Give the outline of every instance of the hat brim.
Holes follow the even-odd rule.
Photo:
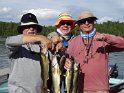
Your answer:
[[[79,21],[85,19],[89,18],[93,18],[95,22],[98,18],[94,17],[86,17],[88,18],[84,18],[76,21],[75,24],[78,24]]]
[[[71,18],[66,18],[64,19],[58,19],[54,25],[57,27],[60,25],[60,22],[65,21],[70,21],[74,23],[71,27],[73,30],[75,27],[75,22],[77,21]]]
[[[27,25],[21,25],[17,27],[17,29],[18,33],[22,34],[22,30],[24,30],[22,28],[26,26],[33,25],[37,26],[37,29],[38,33],[42,31],[42,26],[37,24],[29,24]]]

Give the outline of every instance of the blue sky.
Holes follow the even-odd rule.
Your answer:
[[[108,20],[113,21],[117,21],[124,22],[124,0],[0,0],[0,21],[8,22],[12,21],[13,22],[20,22],[20,19],[22,15],[28,12],[34,13],[37,17],[40,25],[54,25],[54,24],[56,21],[59,13],[63,11],[66,11],[70,13],[74,19],[77,19],[80,12],[84,10],[88,10],[92,11],[97,18],[99,18],[98,23],[106,22]]]

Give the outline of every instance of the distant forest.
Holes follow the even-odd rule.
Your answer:
[[[101,24],[97,24],[97,22],[95,26],[97,30],[97,31],[103,33],[107,33],[117,35],[124,37],[124,22],[119,23],[121,22],[115,22],[107,21],[109,22],[105,22]],[[0,35],[1,37],[5,37],[13,35],[17,35],[18,34],[17,29],[17,28],[19,24],[20,23],[10,22],[4,22],[0,21]],[[47,34],[55,30],[55,27],[53,26],[42,26],[42,32],[38,34],[48,35]],[[76,26],[76,28],[72,30],[72,31],[74,35],[78,35],[80,32],[80,30],[78,26]]]

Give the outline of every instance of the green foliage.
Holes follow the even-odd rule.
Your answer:
[[[120,23],[119,22],[115,22],[107,21],[109,22],[105,22],[101,24],[96,24],[95,26],[98,32],[103,33],[107,33],[117,35],[124,37],[124,22]],[[4,36],[4,37],[12,35],[17,35],[18,34],[17,30],[18,24],[19,26],[19,23],[9,22],[1,22],[0,20],[0,36]],[[42,30],[41,33],[38,34],[42,34],[46,36],[48,34],[53,31],[55,31],[56,28],[53,26],[42,26]],[[76,26],[75,29],[72,30],[72,32],[75,36],[79,34],[80,32],[80,30],[78,26]]]
[[[43,28],[41,34],[46,36],[48,34],[54,31],[55,31],[56,28],[52,26],[43,26]]]
[[[7,23],[9,22],[0,22],[0,36],[4,36],[2,37],[7,36],[8,36],[17,34],[16,30],[18,25],[17,23],[11,22]]]
[[[97,29],[98,32],[111,34],[118,35],[124,37],[124,22],[120,23],[119,22],[115,22],[107,21],[109,22],[105,22],[102,24],[97,24],[95,25]]]
[[[72,33],[76,36],[80,34],[80,30],[78,26],[76,26],[72,31]]]

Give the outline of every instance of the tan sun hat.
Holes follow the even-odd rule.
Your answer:
[[[93,13],[90,11],[86,10],[86,11],[81,12],[78,17],[78,20],[76,22],[77,24],[80,20],[84,19],[89,18],[94,18],[94,21],[97,20],[97,16],[96,18]]]
[[[76,19],[75,21],[68,12],[63,12],[59,14],[59,17],[55,24],[56,27],[58,27],[61,21],[69,21],[73,22],[73,26],[72,24],[71,28],[72,26],[72,30],[75,26]]]

